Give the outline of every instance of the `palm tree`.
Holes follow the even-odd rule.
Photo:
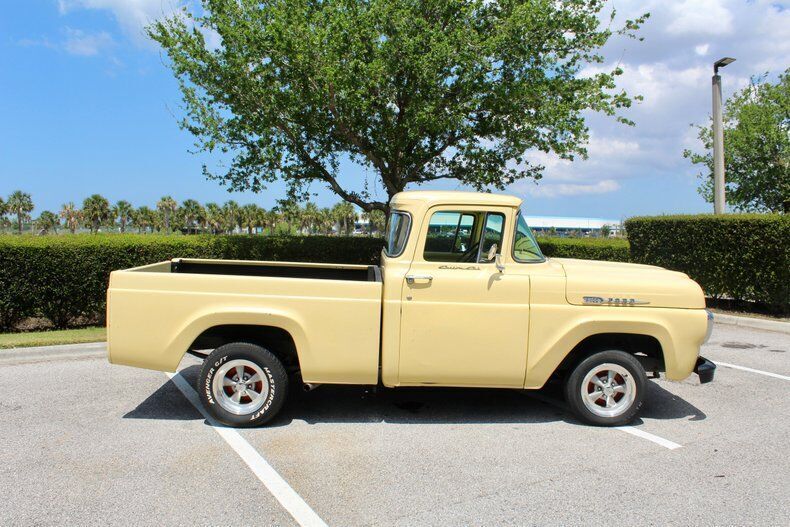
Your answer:
[[[62,205],[59,215],[64,221],[65,227],[73,234],[75,233],[82,219],[81,215],[81,211],[77,210],[73,202],[69,202]]]
[[[155,211],[146,206],[142,206],[137,209],[135,214],[136,216],[134,222],[137,225],[138,229],[141,233],[146,232],[150,227],[152,230],[155,223]]]
[[[188,199],[182,203],[181,210],[181,214],[183,219],[184,225],[188,232],[202,224],[205,217],[205,211],[201,205],[196,200]]]
[[[368,223],[368,234],[372,236],[374,232],[382,232],[384,229],[386,221],[386,217],[383,211],[377,210],[373,210],[369,212],[363,212],[362,216]]]
[[[282,217],[277,210],[274,208],[265,213],[264,218],[264,228],[269,227],[270,234],[274,234],[278,223]]]
[[[121,233],[125,233],[126,227],[133,219],[133,214],[134,208],[128,201],[120,200],[116,204],[112,211],[113,217],[119,219],[120,231]]]
[[[205,205],[205,220],[209,230],[214,234],[220,232],[223,228],[224,223],[223,216],[223,212],[221,207],[215,203],[211,202]]]
[[[84,222],[85,221],[93,234],[97,233],[101,225],[107,222],[111,217],[110,209],[108,200],[99,194],[93,194],[84,200],[82,213]]]
[[[353,230],[356,214],[354,207],[351,203],[345,202],[340,202],[334,206],[332,210],[334,218],[340,225],[340,232],[347,236],[350,235]]]
[[[4,229],[6,221],[7,207],[7,206],[4,200],[0,196],[0,233]]]
[[[36,221],[36,225],[39,230],[41,234],[47,234],[52,230],[57,235],[57,229],[59,225],[59,220],[57,215],[50,211],[46,210],[41,213]]]
[[[157,202],[156,208],[162,215],[164,223],[164,229],[168,235],[170,232],[170,221],[171,217],[176,211],[178,207],[177,203],[170,195],[164,196]]]
[[[231,233],[235,230],[237,226],[240,226],[240,207],[235,201],[229,200],[223,205],[224,227],[225,232]]]
[[[18,233],[21,234],[23,222],[30,220],[30,213],[34,207],[31,195],[27,193],[17,190],[10,195],[8,199],[7,206],[9,212],[16,215]]]
[[[313,202],[307,202],[302,212],[300,224],[300,231],[304,231],[306,227],[308,234],[312,234],[315,226],[319,220],[319,209]]]

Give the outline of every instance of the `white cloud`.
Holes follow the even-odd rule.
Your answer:
[[[702,56],[706,56],[708,53],[710,45],[706,43],[695,46],[694,50],[697,55]]]
[[[114,42],[110,34],[104,31],[93,33],[87,33],[78,29],[66,28],[66,37],[63,43],[63,49],[67,52],[73,55],[86,56],[93,56],[97,55],[103,50],[112,46]]]
[[[173,14],[184,3],[179,0],[58,0],[58,9],[62,15],[80,9],[106,10],[112,13],[118,23],[125,33],[139,42],[146,41],[144,28],[155,20]]]
[[[728,34],[733,31],[733,16],[729,9],[723,4],[728,3],[721,0],[686,0],[668,6],[674,18],[667,27],[667,31],[672,34],[691,34],[695,35],[704,34],[711,34],[715,35]]]
[[[512,186],[510,190],[533,196],[550,198],[566,196],[572,196],[610,193],[620,189],[620,185],[616,180],[610,179],[606,179],[592,183],[556,183],[536,184],[525,182]]]

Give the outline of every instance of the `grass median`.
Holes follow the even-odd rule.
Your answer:
[[[102,326],[95,326],[76,329],[43,331],[11,333],[0,334],[0,349],[68,344],[73,344],[104,341],[106,340],[106,328]]]

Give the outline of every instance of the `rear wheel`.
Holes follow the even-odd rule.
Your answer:
[[[282,364],[276,356],[264,348],[250,343],[239,342],[224,345],[214,350],[204,361],[198,380],[198,392],[203,405],[212,417],[224,424],[237,427],[246,427],[264,424],[275,416],[285,402],[288,386],[288,377]]]
[[[644,369],[637,359],[625,352],[617,350],[610,350],[596,353],[581,361],[573,370],[566,380],[565,397],[573,413],[581,420],[591,424],[605,426],[617,426],[627,424],[637,417],[642,405],[647,381]]]

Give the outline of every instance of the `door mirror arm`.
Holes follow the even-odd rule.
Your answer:
[[[498,252],[494,257],[495,261],[495,266],[497,270],[501,273],[503,273],[505,269],[505,267],[502,263],[501,256]]]

